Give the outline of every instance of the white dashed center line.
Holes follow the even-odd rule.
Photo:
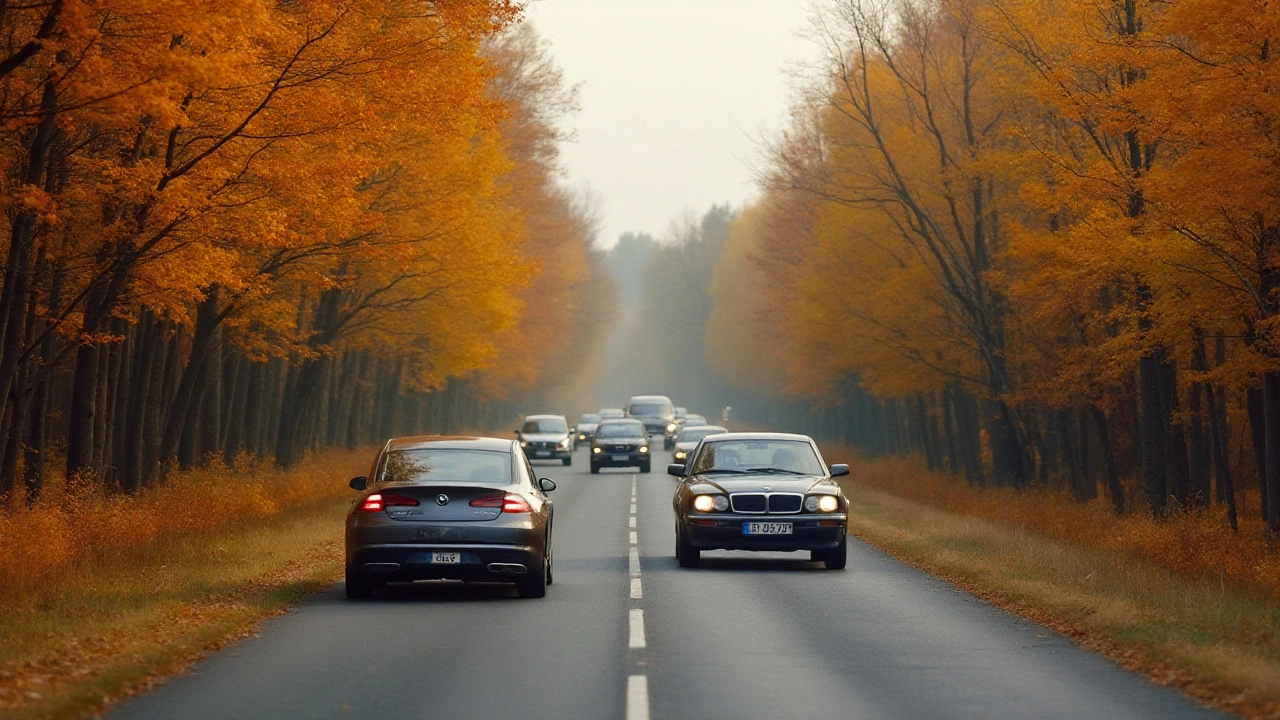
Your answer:
[[[634,515],[629,518],[629,527],[631,528],[635,528],[637,527],[636,522],[636,518]]]
[[[631,545],[637,545],[637,535],[635,531],[631,531],[629,535],[629,541]]]
[[[627,678],[626,720],[649,720],[649,702],[647,686],[647,677],[643,675],[633,675]]]
[[[632,577],[639,577],[640,573],[640,565],[638,549],[637,547],[631,546],[629,553],[629,572]]]
[[[630,594],[630,599],[642,599],[642,589],[641,580],[638,576],[631,579]]]
[[[630,580],[630,600],[636,601],[642,600],[641,570],[638,546],[636,480],[633,476],[631,483],[630,514],[628,522],[629,530],[629,550],[628,561]],[[649,720],[649,701],[647,676],[642,674],[628,675],[626,693],[626,720]],[[633,668],[643,667],[645,663],[643,653],[635,654],[635,651],[643,651],[646,647],[643,609],[636,607],[629,609],[629,637],[628,646],[630,651],[629,662]]]
[[[646,647],[644,628],[643,610],[639,609],[631,609],[629,619],[629,648],[636,649],[642,649]]]

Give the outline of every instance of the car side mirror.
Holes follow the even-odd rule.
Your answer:
[[[362,491],[366,488],[368,480],[367,476],[359,476],[352,478],[349,482],[349,487],[354,490]]]
[[[850,474],[850,470],[848,464],[834,464],[830,466],[830,476],[834,478],[835,477],[846,476]]]
[[[550,492],[556,489],[557,485],[554,481],[548,478],[541,478],[539,481],[539,486],[543,492]]]
[[[668,464],[667,471],[668,475],[676,477],[686,477],[685,464]]]
[[[517,429],[512,432],[517,436],[521,435],[520,434],[520,430]]]

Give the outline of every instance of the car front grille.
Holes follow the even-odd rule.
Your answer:
[[[609,444],[605,449],[609,452],[631,452],[636,450],[636,446],[627,444]]]
[[[527,449],[542,450],[549,450],[556,449],[558,443],[552,442],[527,442]]]
[[[730,495],[731,508],[733,512],[752,514],[794,514],[800,512],[803,501],[803,495],[794,493],[738,493]]]

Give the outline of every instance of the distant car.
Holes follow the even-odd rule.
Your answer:
[[[678,406],[674,408],[674,416],[677,421],[682,421],[686,418],[688,413],[686,408]]]
[[[687,424],[678,429],[673,448],[672,462],[683,464],[687,461],[688,456],[702,439],[708,436],[729,432],[725,427],[707,425],[693,426]]]
[[[642,422],[634,419],[621,419],[617,420],[604,420],[598,425],[596,435],[591,444],[590,467],[591,473],[596,474],[604,467],[638,467],[642,473],[650,473],[652,463],[648,434]]]
[[[597,427],[602,418],[599,414],[589,413],[585,413],[581,415],[575,428],[573,444],[574,449],[583,443],[589,443],[594,436]]]
[[[529,415],[516,432],[521,447],[529,459],[560,459],[563,465],[568,466],[572,465],[572,456],[573,444],[568,425],[564,415]]]
[[[626,412],[620,408],[602,408],[597,413],[601,418],[602,420],[611,419],[622,419],[627,417]]]
[[[696,414],[687,414],[682,425],[690,427],[696,426],[707,425],[708,422],[705,416]]]
[[[538,479],[518,445],[512,440],[459,437],[410,437],[389,440],[376,458],[370,475],[353,478],[348,484],[361,493],[347,513],[345,537],[346,597],[361,600],[388,583],[433,579],[514,583],[521,597],[543,597],[552,581],[552,505],[546,494],[556,488],[551,479]]]
[[[642,395],[632,397],[628,403],[627,412],[628,417],[641,420],[644,424],[649,435],[661,435],[664,439],[664,448],[670,449],[670,440],[678,426],[675,420],[675,409],[670,399],[663,395]]]
[[[688,464],[669,464],[668,473],[681,479],[672,501],[676,520],[676,557],[681,567],[697,567],[703,550],[719,549],[761,551],[809,550],[811,560],[823,562],[828,570],[846,567],[848,501],[832,478],[849,474],[848,465],[838,464],[827,467],[812,439],[803,435],[776,433],[728,433],[705,437],[694,450]]]

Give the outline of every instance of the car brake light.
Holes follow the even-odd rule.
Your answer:
[[[405,506],[414,507],[419,506],[419,501],[413,498],[399,495],[390,494],[383,497],[383,502],[386,507],[399,506]]]
[[[469,503],[470,507],[485,508],[502,508],[504,501],[504,495],[493,495],[474,498]]]
[[[360,509],[366,512],[378,512],[384,510],[384,504],[382,494],[375,493],[366,497]]]
[[[529,513],[531,509],[527,501],[523,498],[517,495],[507,494],[502,502],[502,513]]]

